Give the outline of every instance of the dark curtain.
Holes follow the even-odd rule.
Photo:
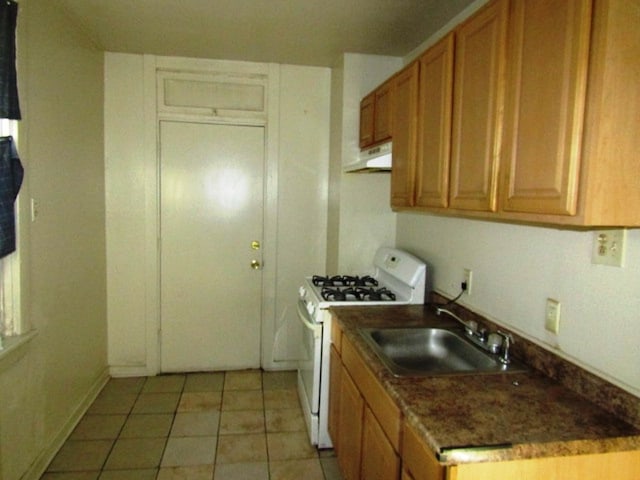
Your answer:
[[[18,7],[16,2],[8,0],[0,0],[0,118],[17,119],[21,119],[18,96],[16,67],[15,64],[16,50],[15,45],[15,35]]]
[[[23,168],[20,162],[12,137],[0,137],[0,258],[4,257],[16,249],[14,203],[19,191],[23,178]]]

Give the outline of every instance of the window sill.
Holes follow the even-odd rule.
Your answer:
[[[26,354],[28,346],[31,342],[38,334],[37,330],[32,330],[26,333],[6,338],[3,339],[3,347],[0,351],[0,374],[2,373],[12,365],[22,358]]]

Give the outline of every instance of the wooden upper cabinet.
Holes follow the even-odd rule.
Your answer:
[[[372,144],[373,144],[374,132],[374,115],[375,91],[362,99],[360,106],[360,123],[359,144],[360,148],[364,148]]]
[[[392,106],[393,94],[391,81],[388,81],[362,99],[360,106],[360,132],[359,145],[361,149],[380,143],[391,138],[392,132]]]
[[[585,0],[576,2],[563,0],[514,0],[512,4],[508,65],[507,104],[502,162],[503,166],[502,209],[508,211],[566,215],[574,215],[577,208],[580,164],[591,25],[591,1]]]
[[[518,0],[513,2],[511,34],[513,41],[509,57],[513,65],[509,75],[509,97],[503,159],[503,196],[502,215],[520,219],[571,225],[602,226],[640,226],[640,137],[637,133],[640,105],[638,90],[640,83],[640,11],[636,1],[570,2],[551,0],[531,2]]]
[[[416,178],[416,205],[423,207],[448,207],[452,107],[454,42],[454,33],[450,34],[426,51],[419,59],[419,91]]]
[[[453,117],[450,207],[466,210],[495,211],[496,205],[499,155],[504,97],[504,78],[508,8],[508,0],[497,0],[490,4],[459,27],[456,31],[456,53],[454,77],[454,108]]]
[[[418,62],[414,62],[400,72],[392,79],[393,83],[392,122],[394,127],[392,150],[393,162],[391,176],[391,205],[394,207],[413,206],[415,201],[416,141],[417,118],[418,106],[419,68]]]
[[[374,127],[374,135],[373,142],[378,143],[390,139],[392,136],[392,82],[388,82],[379,87],[375,92]]]
[[[415,63],[392,78],[393,156],[391,206],[398,210],[409,209],[500,220],[578,226],[640,226],[640,135],[636,133],[640,111],[640,28],[640,9],[635,1],[493,0],[426,52]]]

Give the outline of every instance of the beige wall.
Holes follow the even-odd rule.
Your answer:
[[[298,289],[302,279],[324,269],[326,253],[327,197],[328,180],[330,92],[331,70],[327,68],[282,65],[280,69],[279,106],[277,217],[277,269],[275,295],[275,318],[265,318],[263,350],[263,368],[294,368],[296,364],[287,365],[286,361],[299,358],[301,340],[300,335],[300,323],[297,316]]]
[[[109,365],[126,367],[130,373],[147,374],[146,324],[146,304],[147,288],[153,288],[154,282],[146,282],[145,258],[148,241],[145,234],[146,230],[145,160],[144,57],[140,55],[106,53],[105,58],[105,183],[108,273],[107,278],[108,292],[108,347]],[[155,116],[147,121],[155,122]],[[132,368],[140,369],[136,372],[131,372]]]
[[[343,173],[342,164],[352,163],[359,152],[359,106],[361,98],[371,91],[402,66],[401,58],[347,53],[343,56],[335,67],[332,82],[331,153],[327,245],[327,274],[350,274],[368,272],[372,267],[372,259],[378,247],[384,245],[393,245],[395,241],[395,215],[389,206],[390,190],[390,173]]]
[[[26,347],[0,364],[0,479],[32,478],[46,464],[81,412],[106,378],[106,314],[104,205],[102,55],[57,9],[54,2],[47,0],[21,0],[18,33],[19,86],[24,118],[20,126],[19,148],[28,180],[21,194],[22,206],[28,205],[30,195],[39,202],[39,215],[34,223],[29,222],[26,207],[21,214],[21,243],[23,286],[23,318],[39,333]]]

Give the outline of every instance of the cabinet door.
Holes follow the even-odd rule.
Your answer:
[[[375,95],[372,93],[362,99],[360,106],[360,125],[359,144],[360,148],[364,148],[372,144],[374,140],[374,111]]]
[[[498,167],[504,97],[504,78],[508,5],[508,0],[495,0],[456,30],[454,97],[450,207],[469,210],[496,211]]]
[[[400,473],[400,459],[387,438],[372,412],[368,407],[365,407],[364,418],[362,446],[362,455],[361,480],[398,480]]]
[[[403,467],[401,479],[404,480],[415,480],[415,479],[411,474],[411,473],[404,468]]]
[[[416,205],[428,207],[447,207],[448,201],[452,105],[453,75],[454,43],[454,34],[451,33],[427,51],[419,60],[420,67],[418,120]]]
[[[374,117],[374,133],[373,138],[374,144],[391,138],[392,134],[392,82],[388,82],[379,87],[375,92]]]
[[[336,348],[332,345],[330,349],[330,376],[329,397],[328,428],[336,454],[340,455],[340,448],[339,441],[340,437],[339,424],[340,400],[340,395],[342,368],[341,358],[337,352]]]
[[[433,453],[418,436],[414,429],[407,424],[404,425],[404,441],[402,454],[403,470],[403,474],[407,479],[420,480],[444,480],[445,476],[445,467],[439,464]]]
[[[347,371],[343,369],[341,374],[340,391],[340,405],[337,428],[340,433],[340,438],[339,442],[340,454],[338,457],[338,462],[345,480],[359,480],[360,476],[362,431],[364,407],[364,402],[356,386]]]
[[[591,1],[541,0],[534,1],[517,0],[512,3],[509,55],[508,99],[505,123],[505,137],[502,162],[504,170],[502,199],[502,208],[507,211],[570,215],[577,213],[578,182],[582,137],[591,23]]]
[[[391,176],[391,206],[396,207],[413,206],[415,202],[414,197],[415,175],[418,86],[419,63],[415,62],[408,67],[401,71],[393,80],[394,95],[392,105],[392,119],[394,131],[392,150],[393,161]]]

